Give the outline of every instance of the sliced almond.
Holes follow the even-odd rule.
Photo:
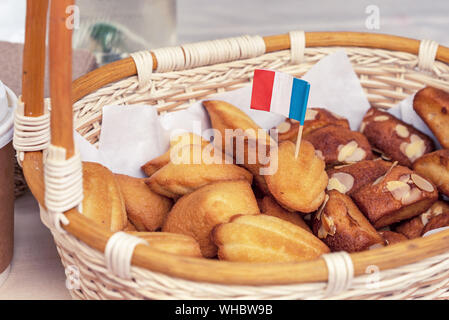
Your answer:
[[[409,192],[404,195],[401,201],[402,204],[404,205],[408,205],[414,203],[420,199],[422,194],[420,190],[417,188],[412,188]]]
[[[339,162],[343,162],[355,152],[358,146],[357,142],[353,140],[354,141],[351,141],[345,145],[339,145],[338,148],[339,152],[338,156],[338,160]]]
[[[411,188],[408,184],[401,181],[389,181],[385,184],[387,189],[392,195],[396,200],[402,200],[405,195],[409,192]]]
[[[309,109],[306,111],[305,120],[315,120],[316,116],[318,113],[318,111],[317,110]]]
[[[410,174],[407,174],[403,175],[399,177],[399,181],[406,183],[408,183],[410,180]]]
[[[321,220],[321,216],[322,212],[324,209],[329,199],[329,194],[328,196],[326,193],[325,198],[322,204],[317,213],[316,218],[317,220]]]
[[[435,216],[437,216],[443,213],[443,209],[441,205],[437,205],[439,206],[434,207],[432,211],[432,214]]]
[[[382,176],[376,179],[372,184],[373,186],[376,185],[382,181],[383,181],[383,180],[392,170],[396,165],[397,167],[398,162],[396,160],[390,167],[386,173]]]
[[[374,119],[373,120],[377,122],[385,121],[389,119],[389,117],[385,115],[383,115],[379,116],[374,117]]]
[[[321,221],[327,233],[332,236],[335,235],[336,229],[336,227],[333,221],[332,217],[328,216],[325,214],[323,214]]]
[[[430,219],[432,215],[431,209],[429,208],[426,212],[422,213],[420,217],[421,219],[421,223],[422,221],[423,226],[426,226]]]
[[[354,152],[354,153],[345,159],[346,162],[357,162],[362,160],[365,159],[366,155],[366,151],[363,149],[358,147]]]
[[[280,133],[284,133],[290,130],[291,126],[290,122],[286,121],[285,121],[281,123],[276,127],[279,132]]]
[[[351,190],[354,184],[354,177],[351,175],[347,173],[342,172],[338,172],[333,174],[329,181],[327,188],[329,190],[336,190],[344,194],[350,190]]]
[[[409,160],[413,162],[414,161],[423,155],[425,151],[425,144],[423,140],[418,136],[416,135],[412,135],[411,137],[411,141],[410,143],[404,142],[400,145],[400,149],[403,154],[406,155]]]
[[[406,126],[405,126],[401,124],[397,124],[395,128],[395,131],[398,136],[402,138],[406,138],[409,137],[410,133]]]
[[[293,123],[299,123],[299,121],[294,119],[290,119],[290,122]]]
[[[316,156],[322,160],[325,160],[324,156],[321,150],[316,149],[315,152]]]
[[[366,122],[362,121],[361,125],[360,126],[359,132],[363,133],[366,127]]]
[[[433,192],[434,190],[434,188],[432,184],[428,181],[419,175],[415,173],[413,173],[412,175],[411,173],[411,178],[417,187],[424,191],[429,192]]]

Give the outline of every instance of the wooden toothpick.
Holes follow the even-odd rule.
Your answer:
[[[303,126],[304,125],[300,124],[297,137],[295,153],[295,159],[297,159],[299,155],[301,141],[302,137],[303,130]]]

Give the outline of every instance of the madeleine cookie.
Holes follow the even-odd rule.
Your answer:
[[[366,184],[374,182],[378,178],[386,173],[393,163],[384,161],[380,159],[375,160],[365,160],[347,165],[338,166],[327,170],[329,181],[327,188],[327,190],[336,190],[343,194],[347,194],[350,196],[353,194]]]
[[[413,165],[413,170],[417,173],[433,182],[437,187],[440,192],[449,197],[449,150],[443,149],[425,155],[415,161]]]
[[[225,153],[235,159],[235,164],[242,166],[252,173],[254,177],[255,183],[264,194],[268,194],[269,192],[264,179],[261,175],[261,168],[264,164],[264,159],[260,159],[262,153],[266,159],[269,155],[271,146],[276,146],[274,140],[247,115],[242,111],[236,107],[224,101],[213,100],[209,101],[203,101],[203,105],[206,109],[209,115],[212,126],[221,136],[221,139],[214,136],[214,144]]]
[[[199,243],[203,257],[213,257],[217,254],[217,249],[210,239],[210,232],[214,226],[220,223],[228,222],[233,215],[240,214],[260,214],[259,209],[250,185],[246,180],[241,180],[237,181],[223,181],[207,185],[195,191],[180,198],[169,213],[163,226],[162,231],[183,234],[191,236]]]
[[[296,212],[290,212],[281,207],[271,196],[266,196],[258,202],[261,213],[271,216],[273,216],[292,223],[310,232],[311,232],[310,228],[305,222],[300,214]]]
[[[169,150],[160,156],[153,159],[144,164],[141,168],[148,177],[149,177],[153,174],[158,170],[170,162],[170,157],[174,147],[181,148],[187,145],[201,145],[204,147],[211,143],[205,140],[201,137],[195,134],[191,133],[186,133],[181,135],[176,136],[173,140],[170,141],[170,146]]]
[[[313,231],[316,236],[327,244],[332,251],[340,251],[355,252],[364,250],[374,245],[383,243],[383,239],[356,206],[349,196],[343,194],[335,190],[331,190],[328,194],[327,200],[314,217],[313,222]]]
[[[231,180],[245,180],[252,184],[252,174],[247,170],[232,163],[228,164],[223,161],[222,154],[218,154],[206,159],[204,156],[203,149],[200,145],[188,145],[180,148],[181,154],[178,159],[171,159],[169,163],[160,169],[145,181],[152,191],[164,196],[176,199],[181,196],[189,193],[203,186],[213,182]]]
[[[213,241],[218,247],[218,257],[222,260],[241,262],[277,263],[286,262],[296,262],[315,259],[331,250],[311,233],[291,223],[275,217],[261,214],[263,215],[239,215],[231,219],[229,223],[221,224],[215,227],[211,234]]]
[[[350,129],[348,120],[337,115],[323,108],[308,108],[306,112],[303,131],[303,137],[305,137],[311,132],[317,129],[325,126],[331,124],[344,127]],[[280,123],[276,128],[278,131],[278,141],[282,141],[289,140],[296,143],[299,127],[299,122],[296,120],[287,118],[284,122]]]
[[[365,115],[361,125],[360,130],[368,139],[371,145],[393,160],[398,161],[400,165],[411,167],[414,161],[426,153],[431,152],[434,148],[433,142],[429,137],[412,126],[396,118],[392,115],[376,108],[371,108]]]
[[[277,151],[277,171],[270,175],[266,175],[265,178],[269,191],[280,205],[291,211],[299,211],[305,213],[309,213],[318,209],[325,197],[325,189],[328,183],[328,178],[325,170],[325,163],[316,155],[312,144],[305,140],[301,142],[299,157],[295,159],[295,144],[290,141],[284,141],[279,144]],[[271,161],[276,161],[274,154]]]
[[[127,232],[130,234],[142,238],[147,241],[150,247],[157,250],[168,253],[181,256],[198,257],[202,257],[199,245],[194,238],[186,235],[164,232]]]
[[[406,221],[402,223],[396,227],[396,231],[411,239],[420,237],[427,232],[431,230],[443,227],[449,226],[449,205],[445,202],[441,201],[437,201],[426,211],[418,216],[410,220]]]
[[[172,200],[162,196],[150,190],[144,181],[148,180],[144,178],[136,178],[125,175],[117,174],[115,176],[119,184],[125,203],[126,210],[128,218],[138,231],[155,231],[161,227],[166,216],[170,210],[173,204]]]
[[[322,128],[315,130],[304,138],[312,144],[319,154],[324,158],[327,165],[334,165],[357,162],[364,160],[368,160],[373,158],[371,147],[364,135],[344,127],[333,125],[329,125]]]
[[[107,168],[98,163],[88,162],[83,162],[83,182],[84,198],[82,204],[82,214],[103,228],[114,232],[122,230],[127,226],[128,222],[124,200],[120,191],[119,185],[113,173]]]
[[[392,166],[388,172],[374,182],[363,187],[353,194],[353,198],[360,209],[367,217],[374,227],[379,228],[416,216],[425,211],[438,199],[438,193],[435,186],[430,182],[407,168],[402,166]]]
[[[384,240],[385,245],[391,245],[402,242],[408,240],[408,238],[403,235],[403,234],[387,230],[383,231],[379,231],[379,233],[382,237]]]
[[[211,122],[213,128],[219,131],[222,137],[222,147],[223,149],[227,142],[225,139],[226,136],[225,131],[227,129],[231,129],[233,130],[240,129],[243,131],[248,130],[247,133],[251,135],[253,133],[252,137],[256,137],[257,133],[260,128],[249,116],[238,108],[226,102],[218,100],[211,100],[207,101],[203,101],[202,104],[206,109],[210,118]],[[213,143],[216,143],[215,138]]]
[[[432,87],[427,87],[417,92],[414,98],[413,106],[415,111],[424,121],[434,134],[437,139],[444,148],[449,149],[449,93]]]

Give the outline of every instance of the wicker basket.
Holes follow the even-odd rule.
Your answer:
[[[74,298],[89,299],[315,299],[327,298],[348,299],[370,299],[449,298],[449,231],[373,250],[347,255],[335,254],[333,259],[326,258],[299,263],[273,264],[250,264],[182,257],[163,253],[144,245],[136,245],[131,259],[131,278],[118,277],[107,266],[104,253],[112,232],[96,229],[76,208],[65,211],[64,216],[51,214],[45,209],[42,155],[37,152],[25,154],[24,171],[32,192],[41,205],[41,219],[52,232],[63,264],[66,268],[70,292]],[[330,33],[296,33],[266,37],[247,37],[189,45],[178,48],[160,49],[143,53],[103,67],[75,81],[72,86],[74,127],[93,144],[97,142],[101,129],[102,107],[107,104],[124,105],[142,103],[152,105],[162,112],[176,111],[213,94],[238,88],[249,84],[254,68],[274,69],[301,76],[315,63],[328,54],[342,48],[346,51],[372,105],[383,108],[389,108],[427,84],[449,91],[449,49],[441,46],[436,50],[434,43],[378,34],[337,32]],[[70,153],[74,149],[71,132],[72,110],[60,108],[53,98],[52,119],[52,144],[63,131],[69,136],[56,142]],[[58,45],[64,46],[64,41],[59,40]],[[65,42],[67,49],[71,42]],[[50,29],[50,49],[52,36]]]

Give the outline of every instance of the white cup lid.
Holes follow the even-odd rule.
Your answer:
[[[0,148],[2,148],[7,144],[12,141],[13,135],[14,120],[13,119],[14,115],[14,111],[17,105],[17,98],[15,94],[7,87],[0,81]]]

